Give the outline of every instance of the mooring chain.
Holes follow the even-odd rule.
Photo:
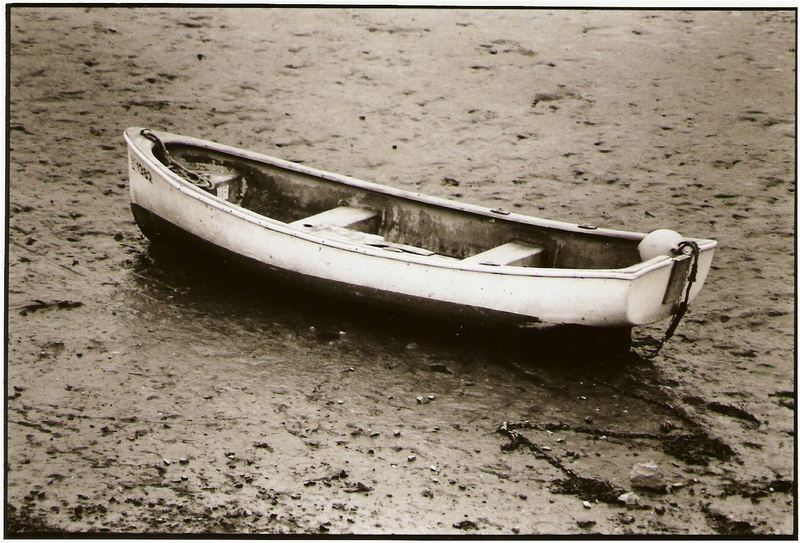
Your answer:
[[[141,130],[140,134],[147,139],[154,143],[166,166],[175,173],[182,176],[199,188],[206,190],[210,190],[213,186],[211,182],[200,174],[186,168],[177,162],[172,158],[163,142],[149,129],[146,128]]]
[[[673,249],[673,253],[677,255],[686,254],[686,248],[689,248],[692,261],[689,276],[688,274],[686,289],[684,298],[680,303],[663,338],[658,343],[652,353],[642,356],[647,359],[655,357],[660,351],[664,345],[674,334],[681,320],[687,311],[688,307],[691,289],[697,278],[698,264],[700,250],[696,242],[687,240],[679,243],[677,249]]]

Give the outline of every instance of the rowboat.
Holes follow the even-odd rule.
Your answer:
[[[555,221],[434,197],[343,176],[242,149],[189,137],[134,127],[125,131],[129,160],[131,208],[140,229],[154,243],[192,240],[304,286],[451,316],[512,323],[517,327],[577,326],[602,330],[630,338],[631,327],[653,323],[674,316],[699,294],[708,274],[716,244],[715,240],[684,237],[664,229],[647,234]]]

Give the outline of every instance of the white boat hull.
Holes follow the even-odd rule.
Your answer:
[[[662,303],[675,260],[664,256],[623,270],[580,270],[541,268],[486,267],[448,262],[434,263],[420,256],[367,250],[321,239],[229,203],[192,185],[163,167],[152,154],[152,143],[141,136],[138,129],[129,129],[125,135],[129,145],[129,167],[131,202],[134,207],[208,243],[271,269],[281,270],[311,280],[351,286],[354,293],[376,292],[386,296],[466,309],[480,313],[502,315],[532,325],[576,325],[600,327],[627,327],[652,323],[669,317],[675,309],[675,303]],[[690,292],[690,298],[696,297],[706,279],[716,243],[709,240],[697,240],[700,244],[697,279]],[[218,145],[227,152],[236,152],[285,167],[291,163]],[[293,164],[299,170],[367,185],[371,184]],[[156,133],[167,142],[170,134]],[[627,236],[641,236],[645,234],[622,233]],[[209,147],[217,144],[201,142]]]

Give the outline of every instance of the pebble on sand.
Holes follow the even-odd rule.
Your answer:
[[[632,507],[639,506],[641,503],[639,497],[636,493],[632,492],[627,492],[622,494],[617,498],[619,502],[623,503],[627,506]]]
[[[642,463],[634,465],[630,473],[630,478],[632,486],[645,489],[661,492],[666,488],[666,484],[664,480],[664,476],[657,464],[653,463]]]

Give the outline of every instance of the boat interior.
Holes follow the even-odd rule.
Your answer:
[[[212,187],[209,191],[233,204],[324,238],[391,251],[419,255],[434,259],[459,260],[478,265],[594,269],[623,269],[641,261],[637,248],[638,240],[596,234],[589,226],[585,232],[577,232],[519,222],[508,216],[508,212],[500,209],[493,210],[490,216],[420,201],[415,199],[349,185],[232,154],[184,144],[168,143],[166,147],[173,162],[208,179]],[[155,154],[163,162],[170,162]]]

